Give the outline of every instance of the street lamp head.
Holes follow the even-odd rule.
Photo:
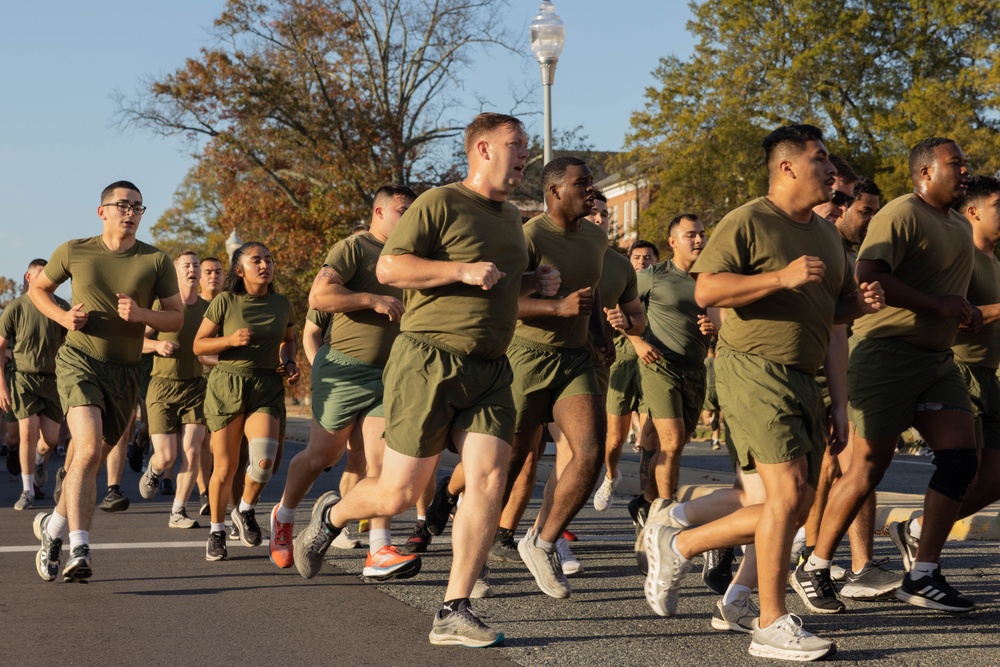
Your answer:
[[[565,24],[555,12],[554,6],[550,0],[544,0],[539,7],[539,12],[530,25],[529,30],[531,47],[539,63],[556,63],[563,49],[565,34]]]
[[[225,247],[229,257],[231,259],[234,252],[242,246],[243,242],[237,234],[234,228],[232,232],[225,242]]]

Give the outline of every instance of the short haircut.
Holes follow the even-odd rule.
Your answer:
[[[212,256],[208,256],[200,260],[202,264],[209,262],[216,262],[220,264],[220,266],[223,265],[222,260],[216,257]]]
[[[856,199],[863,194],[869,194],[882,199],[883,195],[881,190],[873,180],[861,176],[854,186],[853,195]]]
[[[967,207],[980,202],[994,193],[1000,193],[1000,180],[995,177],[986,175],[975,175],[970,178],[966,192],[959,207],[963,210]]]
[[[523,123],[516,117],[509,115],[490,112],[478,114],[466,128],[464,136],[464,149],[466,154],[470,153],[481,136],[501,127],[507,127],[513,130],[523,130]]]
[[[570,156],[563,156],[554,159],[544,166],[542,173],[542,185],[543,191],[547,189],[549,185],[561,182],[568,168],[572,166],[586,166],[585,160]]]
[[[42,268],[46,266],[48,262],[44,259],[40,258],[36,258],[30,262],[26,271],[24,275],[23,286],[23,292],[27,293],[28,285],[27,276],[33,269],[38,268]]]
[[[412,201],[418,198],[416,194],[410,187],[396,183],[388,183],[379,187],[376,191],[373,198],[373,207],[380,206],[382,202],[397,196],[404,197]]]
[[[104,189],[101,194],[101,203],[104,204],[106,199],[110,197],[115,189],[126,189],[135,191],[141,195],[141,191],[132,182],[121,180],[112,183],[105,188]]]
[[[859,176],[848,164],[844,159],[837,155],[831,153],[829,157],[831,162],[837,170],[837,176],[847,183],[854,183],[858,180]]]
[[[607,198],[602,191],[595,189],[594,194],[595,200],[601,201],[607,204]]]
[[[193,255],[198,260],[198,253],[192,249],[188,248],[183,250],[182,250],[175,255],[173,259],[176,261],[182,257],[188,255]]]
[[[765,156],[765,164],[771,170],[773,158],[790,148],[794,148],[799,154],[809,141],[823,141],[823,136],[821,130],[815,126],[807,124],[792,124],[777,128],[765,137],[762,144]]]
[[[635,250],[648,248],[652,250],[655,257],[659,260],[659,252],[657,247],[652,243],[642,239],[635,241],[629,248],[628,253],[629,257]]]
[[[667,235],[670,236],[675,228],[685,219],[696,222],[700,220],[694,213],[682,213],[671,220],[667,227]]]
[[[924,167],[932,164],[935,158],[935,151],[936,147],[947,144],[956,142],[950,138],[940,137],[931,137],[920,142],[911,149],[908,160],[908,166],[912,177],[919,173],[920,169]]]

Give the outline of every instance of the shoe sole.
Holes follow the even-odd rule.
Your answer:
[[[209,516],[211,512],[210,511],[210,507],[209,503],[205,503],[200,507],[199,511],[199,515],[204,516]]]
[[[893,522],[889,527],[888,533],[891,540],[896,547],[900,554],[902,559],[905,572],[909,572],[912,568],[913,560],[909,554],[909,550],[904,537],[903,532],[905,529],[905,524],[902,522]]]
[[[812,603],[795,577],[794,570],[789,576],[789,583],[793,589],[798,595],[805,606],[811,611],[822,614],[838,614],[844,612],[846,608],[841,603],[840,607],[832,609],[826,609],[816,606]]]
[[[503,553],[498,553],[491,550],[488,554],[489,560],[507,563],[516,563],[522,560],[518,548],[518,553],[517,558]]]
[[[192,529],[200,527],[197,521],[193,521],[188,525],[179,525],[168,521],[168,527],[172,529],[181,529],[185,530]]]
[[[518,551],[522,560],[535,580],[537,585],[541,591],[550,597],[557,599],[568,599],[571,595],[571,589],[564,590],[560,588],[558,589],[547,590],[533,566],[531,556],[526,556],[525,552],[529,547],[526,536],[518,545]],[[524,546],[524,551],[522,551],[522,543]]]
[[[564,576],[575,576],[583,574],[584,570],[582,566],[578,563],[575,564],[575,568],[571,566],[568,570],[566,566],[568,563],[563,563],[562,571]]]
[[[149,481],[149,476],[144,472],[139,481],[138,489],[142,498],[146,499],[150,499],[156,496],[159,492],[159,481],[158,479],[155,488],[150,488]]]
[[[262,544],[262,536],[255,542],[252,541],[245,537],[245,532],[242,527],[242,522],[237,519],[238,514],[237,510],[233,510],[230,517],[232,519],[233,523],[237,530],[241,544],[249,548],[253,548]]]
[[[752,641],[749,650],[749,654],[758,657],[768,658],[781,660],[802,662],[813,661],[833,656],[838,652],[835,644],[826,649],[811,651],[791,651],[769,646]]]
[[[653,611],[658,615],[666,617],[673,616],[674,612],[667,609],[665,603],[667,591],[662,592],[662,601],[658,589],[658,582],[656,576],[658,572],[660,563],[659,534],[662,530],[662,526],[655,526],[648,530],[643,531],[644,549],[647,560],[647,572],[643,587],[646,600]]]
[[[89,580],[93,573],[90,565],[85,563],[75,565],[70,563],[62,573],[65,583],[89,583]]]
[[[411,546],[412,544],[408,543],[403,545],[402,549],[403,549],[405,553],[412,555],[426,553],[427,551],[427,545],[422,543],[418,545],[415,544]]]
[[[422,561],[419,557],[409,562],[403,564],[387,572],[380,568],[371,568],[365,567],[361,573],[365,577],[377,581],[388,581],[396,579],[407,579],[415,577],[420,571],[422,566]]]
[[[227,552],[218,556],[211,556],[206,551],[206,561],[212,562],[216,562],[220,561],[227,560],[228,556]]]
[[[967,607],[953,607],[939,603],[919,595],[909,593],[900,588],[896,590],[895,597],[900,600],[914,606],[941,611],[952,613],[967,613],[975,610],[975,605]]]
[[[752,629],[743,627],[736,623],[733,623],[717,617],[713,615],[711,622],[711,627],[716,630],[721,631],[725,631],[738,632],[748,634],[752,634]]]
[[[846,598],[854,601],[873,602],[893,598],[901,583],[900,583],[887,590],[879,591],[870,590],[852,594],[848,586],[842,587],[839,593],[842,598]]]
[[[452,635],[443,634],[439,635],[431,631],[429,638],[431,644],[441,646],[460,646],[470,648],[486,648],[499,645],[503,643],[505,639],[504,633],[499,633],[496,639],[489,642],[482,642]]]
[[[57,564],[55,573],[50,574],[47,568],[43,571],[41,564],[41,559],[44,554],[46,562],[48,562],[47,555],[42,553],[46,550],[42,546],[36,554],[36,571],[44,581],[54,581],[57,577],[60,564]],[[46,512],[39,512],[33,519],[32,526],[35,537],[40,541],[42,540],[42,533],[43,529],[41,523],[43,518],[50,515]]]
[[[448,513],[440,524],[429,521],[425,521],[425,526],[432,536],[440,536],[446,527],[449,520],[450,513],[454,511],[455,507],[451,507]],[[435,491],[435,495],[432,501],[432,506],[433,508],[438,496],[438,492],[443,485],[445,489],[450,482],[451,476],[442,479]],[[430,509],[428,512],[428,518],[430,515]]]
[[[130,506],[130,501],[127,497],[122,501],[117,501],[113,504],[105,505],[103,503],[98,507],[103,511],[109,513],[114,513],[126,511]]]

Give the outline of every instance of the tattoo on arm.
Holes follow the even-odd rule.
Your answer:
[[[333,282],[334,276],[336,275],[333,269],[328,266],[323,266],[319,274],[328,282]]]

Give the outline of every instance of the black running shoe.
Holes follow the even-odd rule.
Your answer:
[[[255,510],[252,506],[250,509],[241,512],[237,509],[232,510],[231,515],[233,525],[239,533],[239,539],[244,546],[253,547],[260,545],[262,541],[262,535],[260,527],[255,518]]]
[[[127,449],[127,463],[129,467],[133,472],[142,473],[144,454],[143,450],[134,440],[129,443]]]
[[[450,516],[457,504],[458,497],[451,495],[448,491],[448,485],[450,481],[450,476],[446,476],[439,482],[433,499],[426,516],[426,528],[432,536],[440,536],[447,525]]]
[[[173,481],[171,479],[161,478],[159,482],[160,494],[164,496],[175,496],[175,489]]]
[[[707,587],[718,595],[724,595],[733,580],[733,574],[732,569],[734,561],[734,548],[713,549],[704,554],[703,580]]]
[[[799,595],[806,607],[817,613],[831,614],[842,613],[845,609],[845,605],[840,601],[830,576],[830,568],[824,568],[806,571],[805,564],[801,564],[789,576],[790,584]]]
[[[933,574],[914,579],[912,572],[905,574],[902,585],[895,592],[896,598],[915,606],[955,613],[965,613],[975,609],[975,603],[961,596],[957,590],[946,582],[939,568]]]
[[[909,528],[909,521],[891,522],[887,529],[888,534],[902,556],[904,571],[909,572],[916,557],[919,540],[913,537]]]
[[[631,500],[628,505],[628,511],[633,523],[636,535],[638,536],[646,522],[649,510],[649,506],[643,502],[643,496],[640,494]]]
[[[130,505],[130,499],[122,494],[119,487],[110,487],[107,494],[98,506],[101,510],[109,513],[116,512],[121,512],[127,510]]]
[[[6,457],[6,464],[8,472],[13,476],[17,476],[21,474],[21,466],[19,458],[19,447],[12,447],[8,446]]]
[[[199,514],[203,516],[210,516],[210,503],[209,498],[207,490],[205,493],[201,494],[200,498],[201,500],[201,505],[199,510]]]
[[[425,553],[432,540],[432,536],[427,528],[425,521],[417,521],[413,531],[403,547],[403,551],[409,554]]]
[[[60,467],[56,474],[55,484],[53,494],[53,501],[57,506],[61,496],[62,486],[67,473],[65,467]]]
[[[519,562],[522,560],[518,550],[518,546],[514,540],[514,531],[508,529],[500,528],[495,535],[494,541],[488,554],[488,559],[503,562]]]
[[[225,560],[228,556],[226,544],[226,535],[224,531],[216,531],[211,532],[206,546],[206,560],[211,561],[216,561]]]

